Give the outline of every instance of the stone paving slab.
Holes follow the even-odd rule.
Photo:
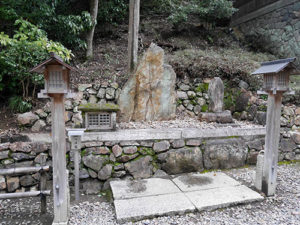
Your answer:
[[[184,192],[188,192],[202,190],[207,190],[209,189],[225,187],[234,186],[240,185],[240,183],[223,173],[219,172],[209,172],[211,173],[206,173],[202,174],[198,173],[193,173],[185,174],[178,176],[172,176],[175,177],[171,180],[180,188],[180,190]]]
[[[169,215],[182,214],[195,211],[196,209],[195,207],[183,193],[177,193],[173,194],[169,194],[153,196],[144,197],[128,199],[120,200],[115,200],[114,203],[117,217],[117,221],[121,223],[126,222],[139,220],[143,219],[150,218],[157,216]]]
[[[167,178],[153,178],[138,180],[112,181],[110,184],[113,192],[117,221],[122,222],[134,221],[158,216],[178,214],[195,211],[211,210],[248,202],[263,200],[264,198],[256,192],[245,186],[223,173],[217,172],[212,172],[203,174],[197,173],[184,174]]]
[[[118,200],[121,199],[125,199],[142,197],[159,195],[166,194],[179,193],[181,192],[177,186],[170,180],[169,179],[157,178],[148,178],[150,179],[136,180],[113,181],[110,184],[113,194],[114,199]]]
[[[196,207],[198,211],[211,210],[222,208],[229,206],[235,205],[241,203],[247,203],[256,201],[260,201],[264,199],[261,195],[247,187],[243,185],[238,186],[227,187],[205,190],[190,192],[185,193],[189,199]]]

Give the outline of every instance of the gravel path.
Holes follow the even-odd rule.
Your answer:
[[[300,220],[300,163],[291,165],[285,165],[279,166],[278,173],[278,180],[277,193],[275,197],[270,197],[262,202],[236,206],[209,212],[195,213],[191,213],[181,216],[168,216],[145,220],[134,223],[127,224],[146,225],[173,225],[178,224],[182,225],[197,224],[251,224],[268,224],[273,225],[280,224],[298,225]],[[91,199],[86,199],[82,202],[71,207],[71,212],[70,225],[80,224],[83,225],[117,225],[113,205],[107,202],[103,202],[102,198],[99,202],[96,196],[91,196]],[[33,204],[34,199],[20,201],[12,200],[0,201],[0,224],[28,224],[32,225],[37,224],[51,224],[52,215],[47,215],[42,218],[38,216],[39,206],[38,202],[35,197],[36,204]],[[252,175],[255,167],[236,169],[222,171],[243,183],[249,186],[253,186]],[[51,208],[51,201],[49,205]]]
[[[264,127],[261,125],[255,124],[248,121],[240,121],[233,119],[234,123],[230,124],[209,123],[202,121],[200,122],[197,118],[191,117],[178,116],[173,120],[168,121],[164,121],[134,122],[122,122],[117,124],[118,128],[121,129],[138,129],[157,128],[155,129],[164,128],[194,128],[209,129],[213,129],[223,127],[235,127],[248,128],[252,128],[257,127],[255,128]]]

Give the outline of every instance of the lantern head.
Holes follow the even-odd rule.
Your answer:
[[[41,63],[29,71],[32,72],[43,73],[44,75],[45,83],[45,87],[38,95],[39,98],[47,98],[52,95],[57,94],[65,94],[67,98],[68,97],[71,97],[70,84],[70,71],[72,71],[76,70],[76,69],[65,63],[64,63],[62,59],[54,53],[50,53],[50,58]]]
[[[300,72],[296,71],[296,67],[294,64],[294,60],[295,62],[296,58],[286,58],[288,59],[275,60],[277,61],[264,62],[262,63],[260,68],[251,74],[254,75],[261,75],[261,73],[264,77],[262,90],[257,93],[259,93],[266,94],[270,92],[274,92],[272,93],[275,94],[279,91],[280,92],[285,92],[290,91],[289,82],[290,84],[290,75],[299,74],[299,73]]]

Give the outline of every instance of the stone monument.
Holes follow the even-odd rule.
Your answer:
[[[210,81],[208,90],[209,100],[209,112],[200,113],[198,118],[202,121],[210,122],[227,123],[231,123],[233,122],[232,118],[231,111],[227,110],[223,111],[224,90],[224,85],[222,81],[219,77],[215,77]]]
[[[176,74],[170,65],[164,64],[164,53],[163,49],[153,43],[152,43],[139,63],[135,72],[131,74],[131,75],[121,92],[118,102],[120,109],[120,121],[128,122],[129,121],[150,121],[169,120],[175,118],[176,106],[176,94],[175,90]]]

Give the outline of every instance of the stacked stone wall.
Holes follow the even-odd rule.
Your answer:
[[[257,155],[264,147],[264,136],[230,136],[223,138],[171,139],[160,140],[118,141],[109,141],[105,142],[95,141],[90,141],[84,142],[81,151],[81,162],[80,177],[85,193],[95,193],[108,187],[108,181],[115,179],[142,178],[146,178],[154,176],[158,174],[177,174],[187,172],[191,172],[216,169],[225,169],[241,167],[247,164],[255,164]],[[9,168],[40,165],[40,153],[47,153],[47,165],[52,165],[51,145],[46,143],[26,142],[16,142],[12,143],[6,142],[0,144],[0,169]],[[33,190],[38,188],[39,179],[39,174],[35,173],[29,175],[7,176],[0,176],[0,192],[9,192]],[[288,132],[282,131],[280,143],[279,156],[279,160],[300,160],[300,132],[292,131]],[[68,142],[67,149],[67,163],[70,174],[70,182],[73,183],[74,175],[73,153],[70,149],[70,145]],[[49,172],[48,177],[50,181],[52,175]]]

